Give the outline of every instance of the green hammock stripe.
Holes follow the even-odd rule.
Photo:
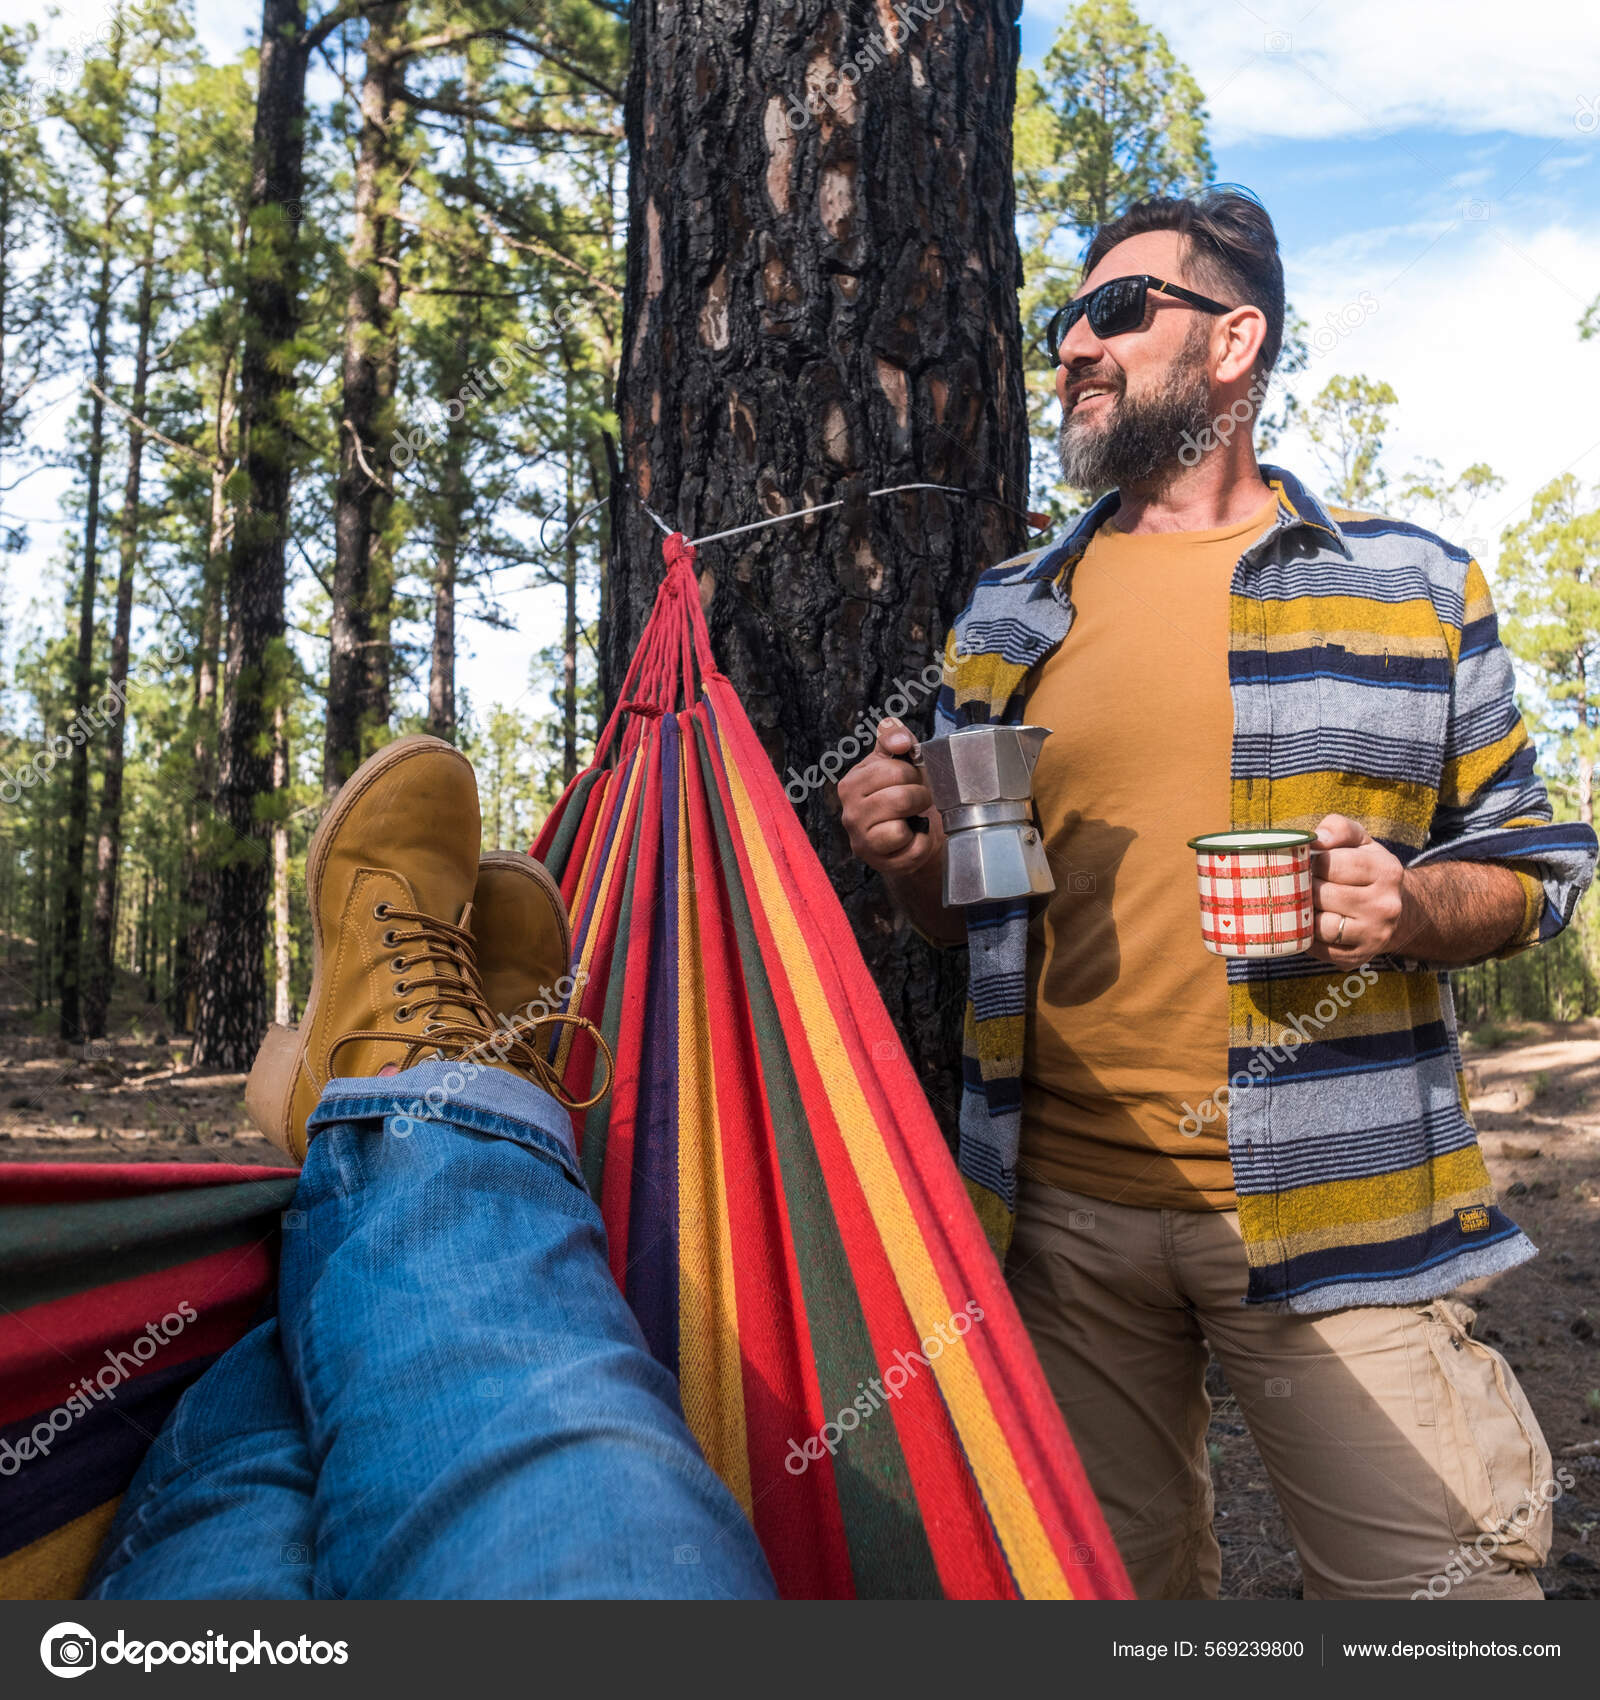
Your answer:
[[[15,1206],[0,1212],[0,1271],[9,1286],[24,1276],[71,1265],[79,1277],[73,1292],[93,1289],[111,1274],[123,1279],[129,1257],[153,1251],[159,1259],[151,1267],[188,1260],[190,1243],[202,1236],[249,1221],[259,1230],[286,1207],[298,1185],[296,1176],[232,1185],[201,1186],[139,1196],[74,1203]]]
[[[693,723],[722,865],[772,1118],[785,1196],[825,1415],[829,1417],[850,1405],[879,1371],[817,1155],[809,1134],[806,1112],[766,971],[714,774],[717,770],[699,717]],[[891,1415],[883,1411],[854,1430],[833,1457],[833,1467],[857,1596],[877,1598],[939,1598],[943,1590]]]
[[[602,776],[600,770],[588,769],[574,780],[572,793],[568,800],[559,825],[544,859],[546,865],[559,879],[564,871],[586,809],[589,792]]]
[[[7,1271],[0,1285],[4,1306],[14,1312],[76,1296],[89,1288],[98,1288],[197,1261],[214,1254],[255,1245],[278,1231],[276,1213],[265,1219],[257,1217],[201,1233],[181,1241],[154,1242],[123,1251],[114,1261],[107,1260],[94,1267],[77,1260],[66,1266],[35,1269],[15,1277]]]

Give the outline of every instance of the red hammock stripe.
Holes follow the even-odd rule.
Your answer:
[[[577,780],[537,843],[570,894],[586,980],[575,1002],[622,1048],[625,1088],[592,1122],[602,1205],[624,1287],[685,1384],[685,1406],[708,1454],[751,1505],[755,1525],[785,1594],[927,1591],[964,1596],[1125,1596],[1126,1580],[983,1233],[825,875],[731,687],[713,665],[688,549],[671,541],[668,573],[591,770]],[[699,1302],[694,1277],[716,1287],[727,1244],[733,1303]],[[583,1047],[569,1041],[554,1053],[574,1088],[588,1080]],[[678,1250],[684,1302],[661,1290]],[[683,914],[691,892],[695,925],[687,931],[662,917]],[[677,947],[677,977],[664,979],[662,955]],[[674,772],[683,831],[670,830]],[[775,1120],[780,1099],[806,1124]],[[610,866],[630,855],[631,886]],[[581,793],[583,820],[565,824]],[[925,1575],[912,1549],[932,1555]]]

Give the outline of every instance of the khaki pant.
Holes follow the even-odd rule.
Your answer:
[[[1221,1577],[1208,1458],[1207,1344],[1215,1352],[1257,1446],[1300,1556],[1307,1598],[1408,1598],[1420,1590],[1451,1598],[1541,1598],[1530,1569],[1548,1556],[1554,1494],[1550,1455],[1529,1405],[1503,1357],[1469,1335],[1472,1311],[1450,1299],[1414,1307],[1363,1307],[1306,1318],[1242,1305],[1247,1265],[1234,1212],[1134,1209],[1036,1183],[1023,1187],[1008,1280],[1139,1598],[1215,1598]]]

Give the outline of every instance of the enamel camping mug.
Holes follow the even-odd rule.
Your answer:
[[[1270,958],[1304,953],[1313,942],[1313,904],[1310,858],[1311,833],[1284,829],[1261,829],[1207,834],[1187,841],[1197,855],[1202,938],[1207,950],[1224,957]]]

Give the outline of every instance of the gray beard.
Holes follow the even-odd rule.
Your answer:
[[[1063,479],[1069,486],[1095,494],[1134,485],[1162,487],[1184,469],[1178,456],[1186,441],[1198,440],[1211,424],[1212,404],[1207,380],[1201,362],[1181,357],[1167,392],[1133,399],[1125,389],[1111,404],[1110,417],[1091,426],[1075,424],[1071,413],[1061,422],[1058,450]]]

